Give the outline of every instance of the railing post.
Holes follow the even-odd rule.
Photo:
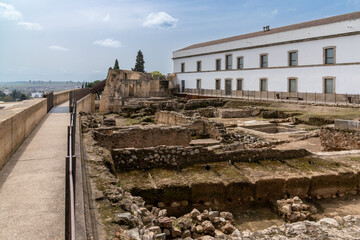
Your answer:
[[[71,239],[71,231],[70,212],[70,184],[68,175],[69,173],[69,157],[68,155],[65,159],[66,164],[65,171],[65,239],[67,240]]]

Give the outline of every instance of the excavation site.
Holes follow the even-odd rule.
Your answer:
[[[327,106],[319,104],[302,104],[208,98],[204,99],[190,99],[179,97],[165,98],[129,99],[120,107],[104,113],[84,114],[80,117],[83,147],[91,182],[92,195],[96,206],[96,218],[99,223],[98,229],[106,238],[123,239],[259,239],[277,236],[289,237],[288,230],[292,228],[296,237],[307,228],[317,228],[316,237],[334,230],[334,234],[340,234],[338,229],[358,219],[349,215],[360,214],[359,190],[360,176],[360,167],[358,119],[360,114],[357,109],[350,106]]]

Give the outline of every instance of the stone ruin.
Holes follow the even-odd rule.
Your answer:
[[[291,236],[281,227],[274,227],[260,231],[241,231],[237,228],[236,217],[228,210],[241,206],[259,206],[270,205],[285,222],[292,223],[283,225],[287,229],[300,229],[316,228],[313,235],[302,235],[313,237],[323,237],[327,231],[338,237],[338,230],[351,223],[354,228],[360,227],[352,218],[325,219],[317,223],[307,221],[316,219],[317,211],[311,201],[357,194],[359,187],[360,165],[357,160],[335,161],[321,158],[304,149],[287,149],[283,150],[275,148],[281,141],[266,138],[266,134],[276,134],[266,129],[263,134],[253,134],[255,129],[240,127],[226,121],[235,118],[256,118],[271,119],[267,122],[279,127],[283,124],[298,124],[300,120],[296,118],[296,114],[250,106],[239,109],[225,108],[226,101],[221,99],[187,100],[177,98],[164,100],[129,100],[120,108],[108,115],[84,115],[81,119],[81,126],[87,146],[91,146],[88,151],[99,182],[103,182],[101,190],[95,194],[98,203],[116,210],[111,213],[107,212],[105,221],[111,226],[114,239],[253,239],[275,237],[283,238]],[[322,128],[320,132],[320,138],[330,142],[333,128]],[[140,123],[128,126],[119,126],[119,119]],[[300,139],[305,139],[319,135],[299,133]],[[356,232],[348,231],[348,235],[355,236]],[[287,134],[296,136],[297,131]],[[354,169],[348,169],[348,164],[352,165]],[[270,125],[262,125],[263,130]]]
[[[158,78],[156,79],[152,78],[151,73],[144,73],[126,70],[118,70],[110,68],[107,75],[105,88],[103,92],[101,97],[99,110],[102,113],[114,112],[119,111],[124,104],[124,101],[129,98],[138,98],[161,97],[166,97],[170,96],[171,92],[176,86],[176,77],[170,74],[167,79]]]

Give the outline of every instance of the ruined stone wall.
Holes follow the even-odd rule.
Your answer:
[[[320,136],[321,146],[324,151],[332,151],[351,150],[360,149],[360,132],[351,130],[343,130],[325,127],[326,128],[321,128],[320,132]]]
[[[185,104],[184,109],[187,110],[191,110],[201,108],[205,108],[210,106],[215,107],[222,107],[226,102],[226,100],[220,99],[198,99],[200,100],[191,99]]]
[[[242,118],[251,117],[252,115],[252,111],[248,109],[219,109],[218,112],[219,117],[224,118]]]
[[[189,131],[183,127],[167,127],[149,126],[145,127],[135,126],[130,127],[117,128],[112,128],[101,130],[94,130],[94,138],[98,145],[107,148],[111,149],[118,148],[127,148],[132,147],[136,148],[149,147],[153,147],[161,145],[172,146],[188,146],[191,140],[191,136]]]
[[[155,122],[159,124],[166,124],[172,126],[186,125],[190,123],[191,123],[191,119],[180,113],[172,111],[161,111],[155,113]]]
[[[252,162],[266,159],[270,160],[272,159],[276,160],[297,158],[309,155],[311,154],[304,149],[292,150],[261,149],[245,150],[241,150],[218,153],[215,152],[202,147],[191,147],[169,146],[160,146],[156,147],[137,149],[132,148],[120,149],[113,149],[111,152],[116,171],[128,171],[138,169],[167,168],[172,169],[176,169],[200,163],[206,163],[226,161],[239,162]]]

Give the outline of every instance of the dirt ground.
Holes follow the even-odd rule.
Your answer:
[[[274,148],[281,150],[296,149],[300,149],[302,148],[314,153],[316,152],[320,152],[321,150],[321,145],[320,140],[317,136],[317,138],[311,138],[303,140],[293,142],[285,143],[279,145]]]

